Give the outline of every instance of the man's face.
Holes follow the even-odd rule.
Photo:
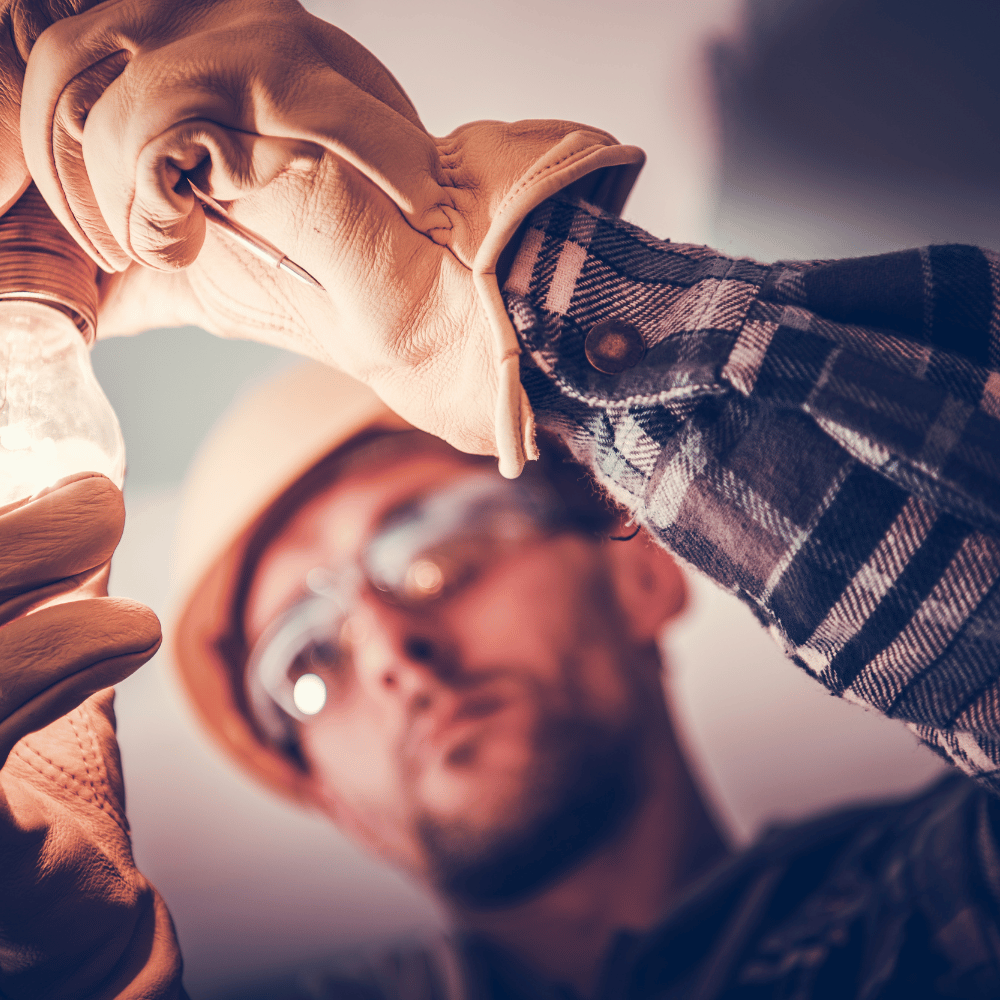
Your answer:
[[[323,709],[298,729],[302,746],[336,822],[375,851],[453,898],[479,906],[509,901],[551,881],[615,832],[642,798],[642,745],[650,717],[663,717],[658,676],[636,652],[649,638],[634,636],[618,596],[606,546],[573,532],[546,533],[494,559],[471,582],[438,600],[412,606],[390,601],[367,583],[355,590],[346,629],[351,655]],[[245,618],[251,645],[277,616],[302,599],[309,572],[321,568],[335,572],[355,564],[385,517],[426,495],[490,468],[423,435],[412,434],[413,448],[383,464],[349,472],[300,510],[266,550],[256,573]]]

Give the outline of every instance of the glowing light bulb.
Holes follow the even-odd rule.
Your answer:
[[[27,497],[68,475],[87,471],[104,473],[121,488],[125,465],[124,445],[116,416],[93,373],[88,350],[96,335],[97,292],[96,267],[51,212],[33,184],[0,218],[0,506]]]
[[[104,473],[121,488],[125,463],[124,443],[115,413],[96,379],[82,334],[67,316],[48,305],[29,301],[0,301],[0,505],[24,498],[74,472],[93,471]]]

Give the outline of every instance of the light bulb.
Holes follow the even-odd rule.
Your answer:
[[[95,377],[87,348],[95,340],[97,303],[96,266],[56,219],[32,184],[0,219],[0,506],[27,497],[75,472],[101,472],[121,487],[124,479],[124,445],[115,413]]]
[[[122,487],[126,454],[118,420],[93,371],[87,347],[77,326],[65,315],[47,304],[22,300],[0,301],[0,505],[24,498],[74,472],[100,472]]]

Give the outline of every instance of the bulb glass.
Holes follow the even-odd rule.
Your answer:
[[[124,479],[125,451],[118,420],[93,371],[88,350],[78,329],[65,314],[47,305],[25,300],[0,300],[0,506],[30,496],[67,475],[86,471],[103,473],[121,488]]]

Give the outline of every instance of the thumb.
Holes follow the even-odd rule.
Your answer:
[[[153,656],[161,643],[160,625],[153,611],[139,603],[117,598],[95,598],[47,607],[0,628],[0,766],[18,740],[60,718],[96,692],[120,682]]]
[[[100,166],[107,162],[106,151],[116,139],[101,127],[109,123],[107,117],[99,115],[84,142],[84,157],[93,185],[94,197],[111,226],[117,242],[133,260],[164,271],[186,267],[198,257],[205,239],[206,221],[200,200],[193,195],[187,176],[217,201],[232,201],[265,185],[297,159],[302,143],[230,130],[210,121],[187,121],[177,124],[149,141],[139,154],[135,164],[133,201],[127,214],[121,212],[121,178]]]

